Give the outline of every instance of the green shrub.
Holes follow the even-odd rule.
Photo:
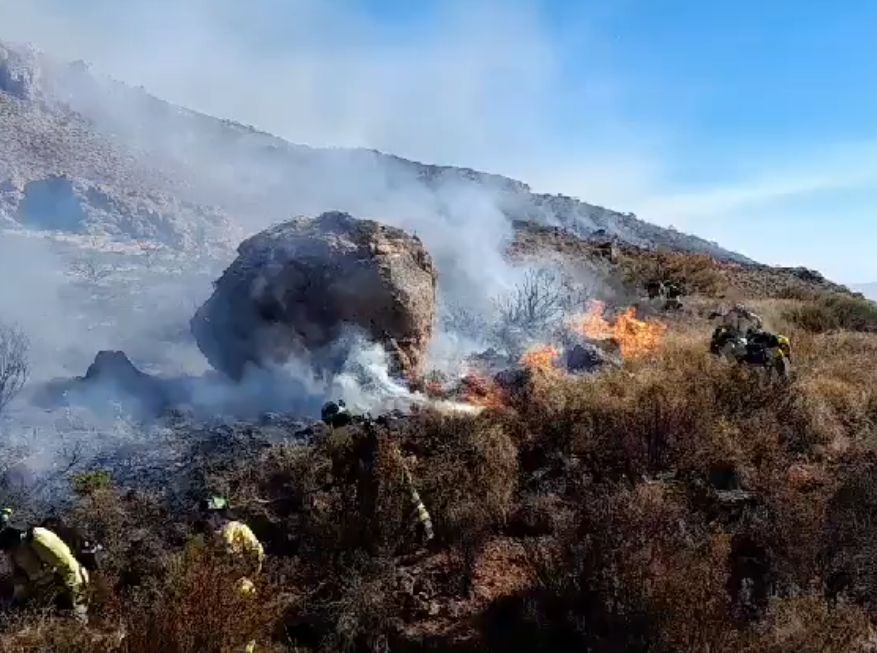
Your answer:
[[[110,488],[112,481],[110,473],[102,470],[97,471],[85,472],[74,475],[72,480],[74,492],[79,496],[84,497],[98,490]]]

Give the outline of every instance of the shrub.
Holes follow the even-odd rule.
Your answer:
[[[238,591],[240,574],[235,565],[223,556],[217,556],[201,541],[193,540],[183,551],[173,557],[167,575],[155,578],[114,609],[92,617],[92,626],[85,629],[66,618],[36,613],[21,615],[6,628],[6,634],[0,634],[0,650],[10,653],[152,653],[159,651],[170,653],[230,653],[243,650],[247,643],[254,640],[263,644],[258,650],[268,650],[281,615],[277,589],[264,579],[258,579],[256,594],[248,595]]]
[[[814,595],[792,598],[776,599],[769,610],[766,622],[759,632],[749,634],[735,649],[741,653],[785,653],[791,651],[803,653],[866,653],[873,650],[874,638],[872,623],[866,612],[856,606],[842,603],[830,605]]]
[[[486,419],[425,413],[420,415],[407,426],[413,448],[420,454],[414,477],[435,520],[440,537],[452,540],[464,531],[496,527],[504,523],[511,509],[516,486],[518,469],[517,450],[512,440],[502,427]]]
[[[495,323],[489,326],[489,338],[513,356],[521,355],[534,338],[551,337],[562,324],[563,320],[581,309],[592,295],[589,289],[560,270],[545,268],[536,268],[525,273],[521,281],[508,292],[494,300],[496,316]],[[480,339],[486,335],[483,331],[469,334]]]
[[[6,653],[122,653],[118,634],[107,635],[84,629],[71,620],[59,618],[49,614],[29,613],[31,614],[2,615],[4,632],[0,634],[0,649]]]
[[[100,560],[101,572],[95,577],[93,585],[100,603],[124,600],[138,587],[165,576],[170,554],[187,540],[188,534],[184,524],[174,520],[155,496],[133,492],[120,493],[115,487],[97,487],[81,497],[69,514],[69,522],[104,547],[104,553]]]
[[[369,560],[359,560],[349,568],[343,591],[337,601],[328,606],[324,618],[334,625],[324,643],[327,651],[358,651],[381,652],[389,650],[388,640],[399,630],[403,606],[396,589],[395,566],[386,559]]]
[[[17,329],[0,323],[0,413],[21,392],[29,377],[29,367],[28,358],[29,342],[25,335]]]
[[[535,377],[533,391],[518,408],[531,440],[525,450],[552,451],[575,457],[597,479],[634,479],[673,469],[685,474],[707,475],[714,466],[740,470],[764,464],[780,455],[779,448],[796,438],[819,440],[819,435],[800,431],[793,404],[800,394],[795,386],[779,389],[763,376],[746,367],[730,365],[706,353],[704,342],[670,342],[658,359],[631,368],[583,378],[545,375]]]
[[[198,653],[208,651],[242,651],[249,641],[271,641],[279,616],[279,606],[272,604],[271,597],[274,592],[262,579],[256,579],[257,589],[254,595],[239,591],[240,573],[233,561],[213,553],[211,549],[198,540],[192,540],[182,553],[172,559],[165,582],[154,588],[145,588],[134,597],[133,606],[127,609],[127,633],[124,645],[126,653],[145,653],[149,651],[165,651],[169,653]]]
[[[100,477],[82,477],[73,519],[107,545],[106,590],[94,605],[94,625],[86,632],[51,617],[33,614],[0,637],[0,650],[140,653],[145,650],[234,650],[254,636],[265,650],[284,641],[287,650],[373,652],[390,650],[631,651],[662,653],[689,651],[866,651],[877,600],[877,549],[872,543],[877,514],[877,445],[877,336],[868,333],[794,333],[796,379],[778,385],[756,371],[721,360],[707,353],[708,333],[696,322],[670,334],[664,348],[654,356],[625,363],[622,369],[578,377],[554,371],[530,373],[503,409],[465,416],[423,411],[392,421],[378,432],[375,456],[362,460],[362,427],[316,432],[308,443],[274,445],[205,481],[229,493],[233,507],[265,543],[270,558],[255,602],[242,604],[225,592],[235,576],[197,542],[189,544],[186,512],[170,510],[150,496],[117,492]],[[437,538],[426,548],[417,539],[403,467],[407,469],[433,519]],[[768,302],[773,311],[788,306],[783,302]]]
[[[803,329],[815,333],[821,333],[843,329],[850,331],[877,332],[877,304],[869,300],[863,298],[835,293],[821,295],[817,298],[787,312],[785,316],[789,321]]]
[[[98,471],[86,472],[74,475],[72,480],[74,492],[80,496],[87,496],[99,490],[110,488],[112,481],[109,471]]]
[[[719,296],[727,290],[728,282],[715,260],[707,255],[680,253],[682,252],[665,252],[643,253],[636,257],[625,261],[627,281],[635,286],[646,287],[651,283],[670,282],[682,288],[686,294],[699,294],[707,296]]]
[[[877,482],[874,475],[877,470],[877,463],[869,456],[864,460],[856,461],[839,472],[840,482],[830,500],[827,511],[822,552],[826,566],[827,584],[832,595],[845,594],[871,610],[877,607],[877,547],[872,536],[874,526],[877,522]]]
[[[501,426],[484,419],[427,413],[419,416],[407,428],[412,447],[421,455],[413,475],[424,502],[432,517],[438,539],[454,548],[460,556],[463,567],[462,585],[467,591],[472,578],[477,550],[488,534],[505,523],[511,510],[516,488],[518,467],[517,450],[512,440]]]
[[[382,651],[398,626],[401,604],[396,590],[394,554],[412,549],[416,543],[411,505],[401,470],[398,442],[383,431],[378,437],[378,455],[373,470],[367,469],[359,457],[360,439],[364,434],[361,426],[355,424],[348,428],[320,433],[312,446],[280,445],[270,448],[260,459],[246,463],[228,479],[233,505],[264,542],[269,556],[287,556],[286,581],[307,589],[304,596],[287,613],[290,637],[296,646],[304,642],[326,651]]]

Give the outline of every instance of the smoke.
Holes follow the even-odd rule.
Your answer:
[[[193,311],[210,292],[210,284],[221,268],[219,262],[202,261],[181,263],[175,252],[147,266],[135,245],[82,237],[62,237],[16,230],[0,231],[0,320],[19,326],[30,338],[32,378],[36,382],[82,374],[98,350],[124,349],[149,370],[173,374],[196,373],[206,367],[188,337],[188,321]]]
[[[32,357],[32,368],[42,370],[49,375],[62,373],[65,366],[63,361],[68,354],[71,343],[64,328],[63,292],[67,285],[63,276],[63,267],[56,255],[47,248],[43,241],[35,238],[16,237],[5,234],[0,239],[0,319],[21,329],[31,341]]]
[[[318,146],[368,147],[419,158],[503,169],[509,161],[525,161],[542,136],[536,126],[555,76],[552,50],[534,11],[497,4],[450,3],[441,8],[434,33],[383,33],[374,19],[347,6],[305,0],[257,5],[219,1],[124,3],[0,2],[0,24],[63,60],[89,59],[95,70],[46,64],[45,90],[83,115],[135,164],[120,156],[119,169],[101,168],[108,177],[85,180],[112,194],[171,192],[191,206],[217,207],[235,221],[233,239],[294,215],[339,210],[398,226],[421,238],[439,268],[440,327],[431,351],[430,366],[453,373],[466,355],[487,346],[483,331],[460,329],[447,315],[464,313],[481,325],[495,316],[495,299],[512,291],[526,273],[504,257],[514,229],[501,209],[505,182],[488,178],[472,183],[469,173],[417,167],[369,150],[314,150],[162,103],[140,90],[101,77],[105,72],[177,104],[220,117],[232,117],[292,140]],[[94,237],[6,230],[0,233],[0,319],[17,325],[31,337],[34,384],[82,375],[99,350],[124,350],[139,369],[159,376],[174,405],[185,406],[196,416],[249,417],[270,410],[315,417],[326,398],[342,398],[356,410],[383,410],[425,401],[389,375],[386,352],[354,333],[338,344],[339,362],[331,372],[320,372],[307,360],[294,359],[279,368],[253,370],[238,384],[211,373],[189,334],[188,320],[212,292],[211,283],[231,261],[231,252],[205,247],[175,251],[166,247],[153,257],[116,233],[125,220],[116,220],[112,238],[93,224]],[[21,400],[0,424],[5,443],[27,453],[26,469],[44,481],[75,469],[91,467],[125,449],[143,448],[154,429],[113,385],[99,384],[82,391],[63,409],[46,410]]]
[[[299,144],[371,148],[416,159],[469,165],[488,170],[507,169],[509,162],[529,162],[547,139],[542,130],[550,96],[559,82],[556,48],[535,3],[455,2],[438,4],[423,24],[403,11],[396,24],[348,3],[333,4],[310,0],[242,4],[230,1],[87,3],[75,7],[55,0],[17,3],[0,1],[0,20],[17,40],[29,39],[63,60],[84,59],[93,63],[97,78],[78,69],[53,77],[53,90],[105,132],[121,136],[158,166],[181,176],[189,199],[224,207],[249,234],[289,216],[339,210],[397,225],[421,237],[440,266],[443,293],[473,309],[509,287],[509,270],[502,255],[512,229],[498,207],[497,188],[477,188],[452,175],[426,180],[395,160],[366,151],[301,151],[259,133],[237,130],[156,104],[138,90],[124,88],[99,78],[104,72],[181,106],[248,123]]]
[[[402,7],[383,15],[351,2],[327,3],[316,0],[263,1],[244,5],[233,0],[155,0],[122,4],[90,0],[73,5],[62,0],[0,0],[0,38],[32,41],[65,60],[84,59],[114,77],[144,88],[174,103],[212,115],[235,119],[290,140],[313,145],[376,148],[403,156],[495,169],[509,154],[524,160],[541,135],[537,130],[558,74],[555,47],[535,3],[468,2],[454,1],[436,4],[422,19]]]

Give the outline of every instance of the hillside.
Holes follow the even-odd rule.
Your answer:
[[[463,168],[417,163],[375,151],[311,148],[168,104],[144,91],[93,74],[84,63],[59,64],[28,48],[0,45],[0,271],[0,321],[19,327],[30,344],[30,382],[0,410],[0,506],[14,506],[13,525],[25,528],[57,515],[104,546],[86,592],[89,623],[73,621],[51,591],[22,606],[9,602],[16,579],[0,561],[0,652],[9,653],[229,653],[247,650],[271,653],[619,653],[873,653],[877,647],[877,328],[877,304],[807,268],[762,266],[708,242],[568,197],[536,194],[523,182]],[[746,334],[750,344],[764,338],[776,359],[745,345],[739,358],[711,353],[719,313],[737,303],[761,315],[768,333]],[[216,494],[229,499],[229,516],[250,525],[266,556],[250,556],[195,507]],[[318,420],[321,404],[344,397],[353,414]],[[387,352],[417,362],[396,375]]]
[[[538,229],[520,236],[515,255],[561,250],[618,280],[619,295],[637,296],[656,274],[682,284],[689,293],[678,311],[641,302],[647,325],[662,325],[649,347],[596,374],[569,373],[550,356],[527,358],[526,373],[489,397],[469,396],[478,414],[448,413],[437,406],[389,416],[379,425],[373,487],[361,477],[356,443],[367,427],[335,429],[268,416],[248,423],[194,423],[183,414],[168,417],[161,446],[188,443],[172,466],[139,465],[174,497],[119,480],[123,469],[75,475],[74,519],[108,545],[88,628],[40,614],[19,616],[0,631],[2,650],[137,653],[159,650],[236,650],[255,637],[261,650],[376,653],[389,651],[634,652],[862,652],[873,650],[877,594],[873,540],[877,345],[877,306],[799,271],[736,266],[702,256],[625,248],[613,264],[594,243]],[[787,383],[709,355],[710,311],[733,297],[761,313],[770,327],[792,336],[794,375]],[[193,533],[189,506],[207,490],[228,493],[237,515],[251,525],[269,553],[255,599],[228,592],[239,573]],[[431,515],[437,538],[424,548],[413,525],[403,464]]]
[[[189,247],[201,240],[223,240],[232,226],[251,231],[288,216],[338,210],[399,222],[412,212],[441,215],[462,210],[460,197],[476,196],[481,212],[497,211],[509,221],[521,220],[563,227],[582,237],[601,230],[631,244],[706,253],[728,260],[744,260],[710,242],[640,221],[632,215],[598,207],[568,196],[536,194],[523,182],[464,168],[418,163],[376,151],[314,148],[292,144],[253,128],[178,108],[133,87],[93,74],[84,63],[60,64],[25,46],[0,45],[0,218],[41,228],[108,233],[124,237],[153,239],[177,247]],[[468,215],[475,202],[466,200],[467,219],[480,220],[479,214]],[[45,221],[45,211],[64,213],[64,217]]]
[[[860,292],[870,299],[877,301],[877,283],[871,283],[867,284],[861,284],[854,286],[854,290]]]

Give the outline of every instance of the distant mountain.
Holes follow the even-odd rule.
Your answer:
[[[873,283],[861,284],[852,285],[851,289],[861,293],[870,299],[877,301],[877,282]]]
[[[79,233],[102,233],[117,237],[154,240],[182,249],[236,242],[242,234],[296,214],[317,214],[326,210],[340,210],[397,223],[409,214],[445,216],[453,213],[456,222],[484,220],[496,210],[511,222],[522,221],[564,228],[580,236],[612,237],[634,245],[707,253],[723,260],[746,262],[745,258],[706,240],[649,224],[630,214],[595,206],[571,197],[533,193],[524,182],[463,168],[422,164],[372,150],[354,149],[318,149],[292,143],[234,122],[214,118],[166,103],[142,90],[92,73],[85,63],[60,64],[28,46],[0,45],[0,223]]]

